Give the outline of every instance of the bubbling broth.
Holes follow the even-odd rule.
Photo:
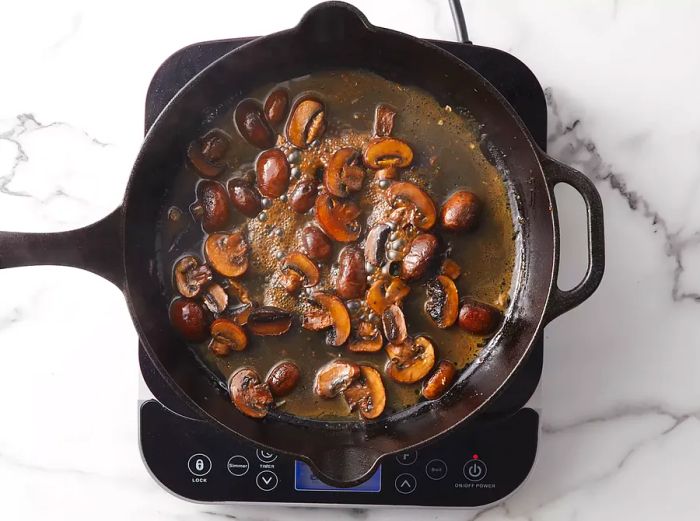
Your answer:
[[[204,364],[229,385],[233,404],[246,414],[262,418],[270,408],[301,417],[342,420],[368,419],[393,413],[444,393],[496,331],[509,301],[515,254],[514,232],[505,182],[480,152],[477,123],[419,89],[398,84],[366,71],[341,70],[316,73],[251,92],[248,99],[220,114],[205,135],[191,144],[162,213],[159,265],[171,303],[170,320]]]

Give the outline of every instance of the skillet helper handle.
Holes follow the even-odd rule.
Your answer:
[[[545,324],[580,304],[593,294],[601,282],[604,272],[605,262],[604,227],[603,208],[600,196],[592,181],[579,171],[557,161],[543,153],[540,153],[540,160],[545,174],[553,194],[554,187],[560,183],[568,184],[580,194],[586,204],[588,244],[588,264],[586,272],[580,283],[570,290],[561,290],[557,285],[559,251],[558,224],[557,228],[557,248],[556,259],[557,265],[554,284],[545,315]]]
[[[0,232],[0,269],[25,266],[48,265],[70,266],[87,270],[103,277],[122,289],[125,277],[122,260],[122,207],[119,207],[106,217],[86,227],[63,232],[47,233]]]

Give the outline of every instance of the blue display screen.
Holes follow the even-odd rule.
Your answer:
[[[302,462],[296,460],[295,465],[295,489],[298,491],[321,491],[344,492],[381,492],[381,465],[370,479],[356,486],[347,488],[339,488],[328,485],[323,482],[315,476],[309,466]]]

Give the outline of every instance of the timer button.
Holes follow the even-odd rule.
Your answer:
[[[275,454],[268,451],[258,449],[257,451],[256,449],[256,455],[259,460],[264,463],[270,463],[276,460],[278,456]]]
[[[482,481],[485,477],[487,473],[487,466],[482,460],[478,459],[471,459],[465,463],[463,469],[463,473],[466,479],[473,482],[477,482]]]
[[[212,467],[212,463],[210,458],[206,455],[201,453],[198,453],[191,456],[188,461],[187,464],[189,471],[195,476],[201,477],[207,475],[211,471]]]
[[[406,452],[396,455],[396,459],[399,464],[407,466],[412,464],[416,462],[418,456],[417,451],[410,451]]]

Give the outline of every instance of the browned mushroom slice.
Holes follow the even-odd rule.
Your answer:
[[[384,180],[395,180],[399,178],[399,170],[395,167],[387,167],[376,171],[375,178],[377,181]]]
[[[378,104],[375,110],[374,131],[374,135],[378,137],[385,137],[391,135],[394,125],[394,121],[396,114],[396,110],[391,106],[384,104]]]
[[[333,239],[339,242],[352,242],[358,239],[361,232],[361,225],[357,219],[361,212],[359,206],[352,201],[338,200],[325,193],[318,196],[315,206],[318,221],[325,233]]]
[[[456,366],[453,362],[446,360],[441,360],[432,374],[428,377],[424,383],[421,393],[427,400],[433,400],[438,398],[451,386],[455,379],[457,374]]]
[[[299,148],[304,148],[324,133],[326,125],[324,107],[322,102],[312,97],[307,97],[301,99],[296,102],[293,108],[286,127],[286,135],[288,140],[295,146]]]
[[[333,346],[340,346],[346,342],[351,332],[351,325],[349,313],[343,301],[336,296],[321,292],[317,292],[311,297],[314,301],[330,314],[332,321],[332,328],[327,332],[326,339],[326,343]]]
[[[400,383],[415,383],[427,375],[432,368],[435,362],[435,355],[433,343],[427,337],[419,336],[413,340],[409,338],[401,345],[387,344],[386,349],[389,359],[385,370],[387,375],[394,380]]]
[[[336,280],[336,290],[339,296],[345,299],[353,299],[363,297],[367,283],[367,275],[365,267],[365,261],[363,253],[361,249],[353,245],[348,245],[341,250],[338,257],[338,270]]]
[[[245,273],[248,267],[248,255],[249,247],[241,230],[228,233],[216,233],[209,236],[205,243],[205,254],[209,262],[213,269],[222,275],[228,277],[237,277]]]
[[[378,223],[371,228],[366,238],[364,251],[365,253],[365,260],[373,266],[380,266],[385,262],[386,256],[388,238],[391,233],[391,227],[386,223]]]
[[[252,304],[252,302],[249,291],[244,284],[239,281],[235,279],[226,279],[223,284],[224,288],[229,296],[237,299],[240,303],[245,304]]]
[[[375,324],[367,321],[361,321],[356,329],[355,333],[351,338],[348,345],[348,349],[353,352],[375,352],[380,350],[383,346],[383,338],[381,333]]]
[[[188,159],[197,171],[204,177],[215,177],[223,172],[226,167],[224,157],[230,145],[230,136],[220,129],[213,129],[206,134],[201,138],[191,143],[187,151]]]
[[[477,226],[481,211],[481,202],[477,195],[469,191],[464,190],[460,190],[451,195],[442,207],[440,214],[441,225],[443,229],[454,232],[467,231],[471,231]]]
[[[281,269],[282,273],[281,281],[285,288],[290,293],[296,293],[302,286],[307,287],[315,286],[320,281],[320,274],[317,266],[307,256],[300,252],[292,252],[284,258]]]
[[[253,334],[261,336],[277,336],[285,333],[290,329],[292,320],[292,314],[285,310],[271,306],[265,306],[251,310],[246,325]]]
[[[390,344],[401,344],[407,339],[407,329],[404,315],[400,307],[394,304],[388,307],[382,314],[382,324],[385,336]]]
[[[380,416],[384,410],[386,402],[386,395],[384,386],[379,372],[375,369],[366,365],[360,365],[360,376],[342,392],[351,410],[359,410],[361,416],[366,419],[374,419]]]
[[[320,368],[316,374],[314,382],[314,393],[323,398],[333,398],[346,389],[360,374],[360,367],[352,361],[340,359],[335,359]]]
[[[266,381],[273,395],[279,397],[289,395],[296,386],[300,377],[300,371],[297,365],[290,361],[284,361],[279,363],[271,369],[267,376]]]
[[[406,143],[396,138],[384,137],[378,137],[370,140],[364,149],[363,154],[363,158],[366,165],[371,168],[376,170],[389,167],[405,168],[411,164],[413,160],[413,152],[410,146]]]
[[[191,208],[193,215],[197,218],[201,219],[202,225],[205,231],[212,232],[225,228],[229,220],[230,212],[228,204],[228,195],[225,188],[216,181],[205,180],[200,182],[197,187],[197,194],[198,198]]]
[[[308,225],[303,229],[302,238],[303,247],[307,255],[313,260],[320,262],[325,262],[329,260],[333,251],[333,247],[332,243],[326,234],[319,228],[313,225]]]
[[[178,292],[185,297],[192,298],[199,294],[202,288],[212,280],[212,273],[210,269],[206,264],[202,264],[200,260],[193,256],[186,256],[181,259],[175,264],[173,272],[173,278],[174,284]]]
[[[461,272],[461,267],[453,259],[446,258],[443,263],[440,270],[441,274],[445,275],[454,280],[455,280],[460,276]]]
[[[289,101],[289,96],[287,90],[283,88],[277,88],[270,93],[267,97],[264,104],[264,112],[268,122],[272,125],[278,125],[284,119]]]
[[[393,304],[400,304],[403,299],[407,296],[410,291],[410,287],[403,282],[400,278],[395,277],[391,279],[381,279],[374,282],[367,294],[367,304],[373,311],[379,314],[383,313],[385,309]]]
[[[459,311],[459,326],[464,330],[472,334],[485,336],[494,332],[501,321],[502,317],[501,312],[497,309],[487,304],[478,301],[472,298],[466,298],[463,303]]]
[[[275,198],[283,195],[286,191],[289,183],[290,169],[288,161],[284,153],[278,149],[271,149],[263,152],[259,155],[256,161],[256,176],[258,189],[260,193],[268,197]]]
[[[193,300],[185,298],[177,298],[171,304],[169,310],[170,321],[177,331],[187,340],[193,342],[199,342],[205,340],[208,334],[208,318],[206,312],[201,304]]]
[[[413,240],[409,246],[408,251],[404,257],[401,264],[400,273],[401,278],[405,280],[411,281],[419,279],[426,274],[436,258],[436,254],[438,247],[438,240],[433,234],[419,234]]]
[[[365,173],[364,169],[361,165],[361,157],[358,151],[352,148],[346,147],[336,151],[329,161],[328,166],[324,171],[323,180],[324,185],[327,191],[334,196],[342,198],[347,196],[352,192],[356,192],[361,189],[364,179]]]
[[[392,206],[405,205],[411,205],[418,213],[415,225],[422,230],[428,230],[433,227],[436,221],[436,208],[430,196],[421,188],[412,182],[404,181],[400,181],[392,184],[387,190],[387,196]]]
[[[215,314],[223,313],[228,304],[228,295],[221,285],[215,283],[210,285],[204,290],[202,299],[205,306],[208,310]]]
[[[302,321],[302,328],[312,331],[320,331],[329,328],[333,325],[333,318],[330,313],[324,309],[312,309],[303,314]]]
[[[231,320],[240,326],[244,326],[247,324],[250,314],[254,308],[252,304],[248,303],[239,306],[233,309],[231,316]]]
[[[441,275],[436,278],[429,281],[426,286],[427,299],[424,308],[429,317],[434,321],[438,328],[444,329],[453,325],[457,319],[459,303],[457,289],[452,279],[444,275]]]
[[[295,184],[289,196],[289,206],[296,212],[302,214],[308,212],[315,204],[318,191],[318,186],[316,180],[312,179],[303,179]]]
[[[229,197],[233,206],[243,215],[250,218],[257,216],[262,209],[262,205],[261,198],[258,192],[247,180],[241,179],[231,179],[228,184]]]
[[[209,345],[209,349],[218,356],[226,356],[232,351],[241,351],[245,349],[247,345],[247,337],[244,330],[234,322],[228,319],[220,318],[211,323],[210,332],[212,339]]]
[[[248,368],[242,368],[233,373],[229,381],[229,391],[231,399],[236,408],[244,414],[253,418],[262,418],[266,416],[269,407],[273,402],[273,398],[267,383],[262,383],[259,376],[255,370]]]
[[[266,120],[264,115],[263,110],[258,101],[251,99],[245,99],[238,104],[234,113],[234,120],[236,127],[243,138],[251,144],[261,149],[269,148],[275,144],[275,135]]]

